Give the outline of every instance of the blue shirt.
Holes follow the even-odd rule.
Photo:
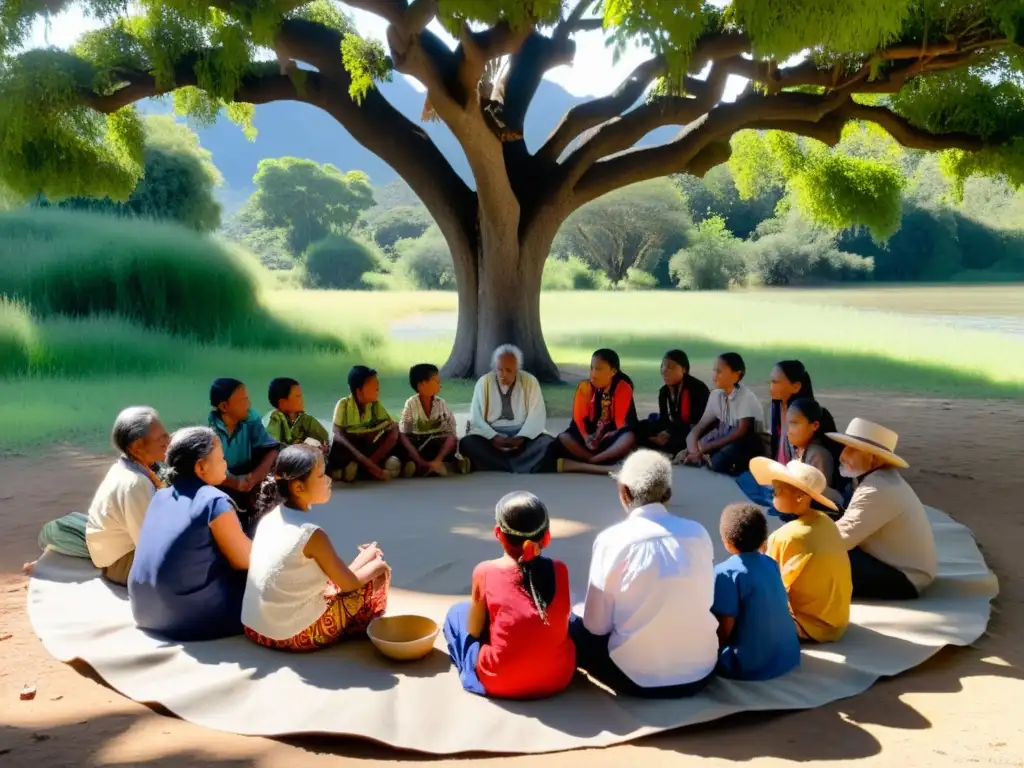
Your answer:
[[[260,416],[251,409],[246,420],[237,424],[233,432],[229,435],[220,414],[211,410],[209,417],[209,425],[220,438],[229,473],[233,475],[242,475],[252,470],[253,452],[261,448],[271,448],[280,445],[267,431]]]
[[[719,654],[718,672],[724,677],[747,680],[766,680],[778,677],[797,667],[800,662],[800,646],[794,622],[789,610],[787,595],[777,563],[765,554],[753,552],[733,556],[715,567],[715,592],[712,612],[717,616],[732,617],[735,621],[733,633]]]
[[[247,573],[233,569],[214,540],[209,524],[222,515],[235,509],[234,504],[225,493],[194,478],[187,478],[155,493],[141,528],[128,583],[128,591],[133,615],[139,627],[179,641],[214,639],[242,633],[241,608]]]

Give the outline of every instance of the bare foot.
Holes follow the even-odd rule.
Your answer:
[[[448,472],[447,468],[443,462],[437,461],[439,462],[434,462],[429,465],[431,471],[437,475],[441,477],[447,476]]]
[[[38,561],[33,561],[24,563],[22,567],[22,572],[26,575],[31,575],[34,571],[34,569]]]

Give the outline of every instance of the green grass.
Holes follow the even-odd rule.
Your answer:
[[[205,420],[209,381],[221,375],[246,380],[256,409],[266,411],[265,387],[270,378],[286,374],[302,381],[311,413],[329,415],[337,398],[344,395],[348,366],[362,361],[382,371],[382,398],[389,409],[398,409],[409,393],[405,378],[409,364],[429,360],[442,363],[450,348],[451,336],[400,342],[391,337],[390,324],[403,318],[414,326],[418,315],[457,310],[455,294],[268,290],[259,299],[272,322],[284,324],[301,337],[314,333],[346,339],[347,352],[310,349],[249,349],[200,342],[108,317],[73,320],[56,317],[33,320],[22,308],[0,304],[0,354],[17,356],[9,339],[31,339],[29,355],[36,362],[35,375],[0,378],[0,422],[5,425],[0,451],[37,452],[56,442],[68,442],[92,449],[102,448],[114,414],[129,403],[149,403],[158,408],[171,428]],[[594,348],[616,347],[645,400],[651,400],[659,383],[658,365],[663,351],[678,346],[688,350],[697,373],[706,375],[716,354],[732,348],[745,356],[751,383],[763,383],[776,360],[795,356],[807,363],[819,390],[891,391],[943,397],[1024,398],[1024,339],[989,332],[951,328],[899,311],[878,312],[840,305],[834,295],[852,292],[799,290],[725,293],[549,293],[542,297],[543,322],[554,357],[569,373],[583,371]],[[945,314],[956,314],[958,305],[975,309],[993,302],[974,293],[987,288],[954,288],[928,300],[946,307]],[[572,388],[547,387],[548,408],[553,415],[568,414]],[[455,405],[469,402],[471,382],[446,382],[444,396]],[[1007,287],[1006,303],[1024,305],[1024,287]],[[892,297],[879,299],[889,311],[900,307]],[[901,289],[904,302],[914,298],[914,289]],[[866,291],[857,301],[868,304]]]
[[[261,306],[258,271],[237,251],[216,240],[175,225],[52,209],[24,209],[0,214],[0,293],[17,301],[36,318],[66,317],[87,319],[105,315],[204,342],[267,348],[341,346],[339,339],[317,332],[300,333]],[[72,371],[74,360],[63,360],[62,367]],[[11,369],[0,362],[0,371]]]

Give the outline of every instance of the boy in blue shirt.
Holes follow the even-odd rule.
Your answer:
[[[725,547],[732,557],[715,567],[715,591],[712,612],[718,618],[720,649],[717,672],[724,677],[743,680],[766,680],[782,676],[800,664],[799,640],[789,609],[787,595],[777,563],[763,552],[768,535],[767,520],[760,506],[748,503],[731,504],[723,510],[720,523],[720,534]]]

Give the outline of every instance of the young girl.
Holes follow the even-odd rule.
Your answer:
[[[589,380],[579,383],[575,394],[572,420],[568,429],[558,436],[561,456],[557,466],[559,472],[576,472],[606,475],[610,466],[625,458],[637,446],[634,431],[637,422],[632,380],[620,370],[620,360],[617,353],[609,349],[599,349],[592,356]]]
[[[258,524],[253,543],[241,613],[246,637],[260,645],[276,649],[301,652],[321,649],[347,637],[364,633],[369,622],[385,613],[391,571],[375,543],[364,546],[348,567],[340,558],[325,531],[307,518],[312,505],[326,503],[331,497],[331,479],[325,472],[323,453],[312,446],[302,444],[285,448],[279,456],[273,478],[263,488],[269,506],[277,504]]]
[[[549,519],[546,507],[535,495],[525,492],[514,492],[503,497],[497,504],[495,534],[505,553],[498,559],[481,563],[474,569],[471,601],[454,605],[447,615],[444,631],[452,661],[466,690],[480,695],[516,699],[539,698],[554,695],[569,685],[576,671],[575,648],[567,633],[571,611],[568,568],[561,562],[540,555],[550,542]]]
[[[825,442],[831,442],[825,435],[824,424],[831,420],[826,411],[813,399],[801,397],[788,402],[787,417],[786,443],[792,448],[793,458],[818,469],[826,479],[828,486],[824,494],[837,505],[841,505],[843,496],[836,486],[836,479],[840,478],[833,452]]]
[[[811,378],[804,364],[798,360],[782,360],[773,367],[769,382],[769,389],[771,400],[769,426],[771,458],[784,464],[795,457],[794,446],[786,440],[788,408],[797,398],[815,400],[815,395]],[[822,413],[820,434],[836,431],[835,422],[827,409],[821,408]],[[832,451],[834,460],[838,460],[839,446],[826,444],[827,448]],[[827,480],[831,476],[826,474]]]
[[[646,447],[675,456],[686,448],[686,439],[692,427],[698,423],[703,415],[710,394],[707,385],[691,375],[688,356],[681,350],[669,350],[661,362],[661,373],[664,383],[659,392],[659,414],[653,414],[641,426],[643,434],[637,438]]]
[[[716,472],[735,476],[745,472],[751,458],[761,455],[762,451],[759,428],[763,418],[763,409],[756,395],[740,383],[745,376],[745,362],[737,352],[726,352],[717,358],[713,371],[713,379],[716,389],[710,395],[703,417],[687,436],[687,449],[676,456],[677,462],[695,466],[706,465]]]

